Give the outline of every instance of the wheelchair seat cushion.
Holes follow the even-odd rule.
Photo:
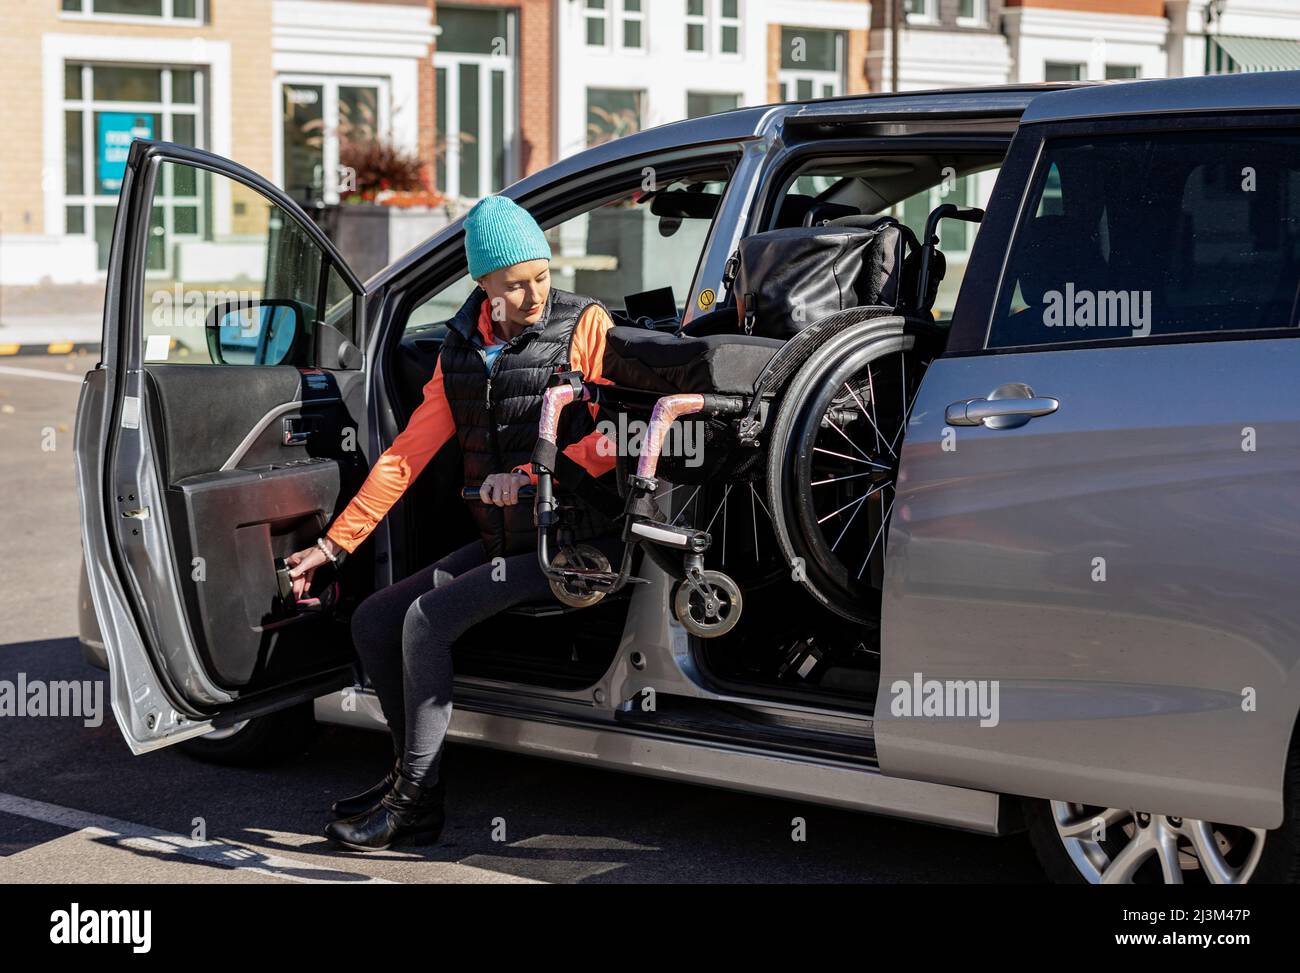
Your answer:
[[[750,394],[760,373],[785,342],[776,339],[738,334],[720,334],[704,336],[685,336],[618,325],[607,332],[603,369],[605,377],[621,386],[665,394],[682,393]]]

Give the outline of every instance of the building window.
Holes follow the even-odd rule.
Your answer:
[[[610,48],[613,41],[621,51],[641,51],[645,48],[644,13],[644,0],[585,0],[585,40],[588,47]]]
[[[1139,79],[1139,66],[1135,65],[1125,65],[1107,64],[1105,67],[1105,80]]]
[[[740,0],[685,0],[685,14],[686,48],[688,52],[703,53],[714,52],[725,55],[738,55],[740,50],[741,15]]]
[[[517,63],[513,53],[517,48],[517,16],[514,10],[442,6],[437,7],[438,22],[442,29],[435,54],[435,178],[438,188],[451,197],[469,199],[496,192],[517,178]]]
[[[718,30],[718,50],[723,54],[739,54],[740,21],[739,0],[718,0],[719,5]]]
[[[802,101],[844,94],[846,37],[845,32],[811,28],[781,27],[781,65],[778,77],[781,101]]]
[[[608,47],[607,0],[585,0],[585,12],[586,44],[589,46]]]
[[[691,52],[698,52],[702,53],[706,51],[706,43],[707,19],[705,12],[705,6],[706,0],[686,0],[686,15],[685,19],[686,43],[686,51]]]
[[[695,92],[687,92],[687,118],[695,118],[736,109],[740,106],[740,95],[729,93]]]
[[[62,11],[66,14],[87,17],[99,17],[150,18],[191,23],[198,23],[204,20],[206,0],[62,0]]]
[[[1084,65],[1077,63],[1053,62],[1045,62],[1045,81],[1052,82],[1066,82],[1082,80],[1084,73]]]
[[[938,18],[937,11],[937,0],[903,0],[903,8],[907,20],[914,22],[937,22]]]
[[[987,14],[987,0],[959,0],[957,11],[958,23],[964,25],[985,25],[988,19]]]
[[[645,42],[643,0],[622,0],[620,43],[623,50],[644,50]]]
[[[106,269],[115,213],[130,144],[135,139],[160,140],[205,147],[205,75],[192,68],[67,63],[64,72],[64,124],[65,146],[64,199],[65,233],[93,233],[98,244],[98,269]],[[167,235],[185,237],[201,234],[205,215],[194,181],[168,174],[158,189],[160,202],[153,214]]]
[[[282,105],[282,160],[281,183],[286,192],[298,202],[338,202],[340,191],[347,192],[349,180],[340,168],[341,145],[345,142],[365,143],[374,141],[388,131],[388,79],[351,79],[285,75],[278,79]]]
[[[598,145],[641,130],[645,92],[640,90],[589,88],[587,92],[587,146]]]

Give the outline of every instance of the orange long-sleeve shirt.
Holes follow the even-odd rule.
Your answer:
[[[436,454],[455,434],[454,420],[445,393],[440,361],[423,391],[423,399],[400,434],[375,463],[360,490],[327,531],[327,536],[346,551],[351,552],[364,540]],[[609,384],[603,373],[606,332],[614,323],[599,305],[592,305],[581,315],[573,333],[571,365],[589,381]],[[594,430],[580,441],[567,447],[563,453],[596,477],[608,472],[616,464],[613,444],[600,445],[605,436]],[[499,342],[492,328],[489,302],[484,300],[477,326],[485,346]],[[522,467],[517,470],[528,473],[535,483],[536,476]],[[596,405],[591,406],[592,415],[596,415]]]

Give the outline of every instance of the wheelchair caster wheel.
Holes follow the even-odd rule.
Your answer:
[[[739,587],[727,574],[713,570],[706,570],[696,575],[690,575],[678,585],[674,600],[674,609],[677,619],[690,633],[702,638],[713,638],[728,633],[739,621],[744,602]]]
[[[551,561],[552,567],[557,569],[574,568],[598,571],[607,573],[611,571],[610,561],[599,549],[591,545],[580,544],[575,547],[564,547]],[[574,608],[592,607],[603,599],[606,591],[593,590],[578,582],[552,578],[549,582],[553,594],[561,603]]]

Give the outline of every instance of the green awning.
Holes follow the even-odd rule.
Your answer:
[[[1207,39],[1207,71],[1211,73],[1234,73],[1300,69],[1300,41],[1283,39],[1229,36],[1212,36]]]

